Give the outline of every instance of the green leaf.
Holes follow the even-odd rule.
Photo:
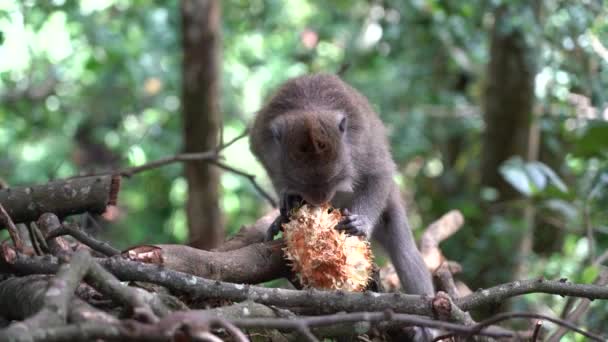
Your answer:
[[[568,189],[566,185],[553,169],[552,169],[544,163],[536,161],[537,162],[532,162],[538,169],[544,173],[549,180],[551,184],[555,186],[556,188],[565,193],[567,193]]]
[[[584,283],[591,283],[596,279],[599,274],[599,268],[596,266],[587,266],[583,271],[581,275],[581,282]]]
[[[596,123],[589,124],[581,136],[579,136],[575,143],[574,154],[583,157],[606,156],[608,152],[608,122],[594,122]]]
[[[534,185],[531,181],[525,166],[521,158],[519,157],[514,157],[504,162],[501,166],[499,170],[505,180],[510,184],[518,191],[523,194],[527,196],[531,196],[536,193],[536,189]]]
[[[547,178],[541,167],[537,163],[531,162],[533,163],[526,163],[524,166],[527,174],[530,180],[538,191],[542,191],[547,185]]]
[[[532,195],[534,191],[524,170],[522,169],[511,167],[501,167],[500,171],[506,181],[510,184],[521,193],[528,196]]]

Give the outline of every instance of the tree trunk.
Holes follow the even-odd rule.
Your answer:
[[[498,189],[501,199],[513,198],[516,194],[513,188],[504,181],[499,172],[501,163],[513,156],[517,155],[525,159],[528,151],[527,143],[533,110],[535,65],[531,50],[527,44],[521,31],[516,27],[511,27],[510,19],[504,9],[496,12],[495,24],[492,30],[491,37],[490,59],[487,69],[487,86],[485,91],[484,108],[485,133],[483,139],[483,148],[481,160],[481,185]]]
[[[220,126],[219,99],[220,45],[220,0],[181,0],[183,58],[182,83],[182,98],[185,152],[199,152],[209,150],[217,146]],[[189,228],[189,239],[194,247],[209,249],[218,246],[223,239],[223,222],[219,204],[219,169],[205,162],[190,162],[185,165],[185,173],[188,184],[187,216]]]

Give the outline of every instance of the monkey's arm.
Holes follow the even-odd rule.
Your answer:
[[[274,236],[278,234],[281,229],[282,224],[289,221],[289,216],[291,209],[297,207],[301,205],[302,199],[299,195],[296,195],[286,191],[280,191],[280,202],[279,206],[280,214],[273,222],[267,230],[266,241],[270,241],[274,239]]]
[[[363,178],[356,187],[350,205],[343,213],[345,217],[336,228],[352,235],[360,235],[370,237],[386,205],[391,189],[395,186],[392,177],[388,174],[379,174],[375,175],[368,175]]]

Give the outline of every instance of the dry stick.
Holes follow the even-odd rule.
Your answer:
[[[232,320],[233,324],[241,328],[296,329],[303,327],[309,328],[347,323],[366,322],[372,323],[387,322],[397,322],[415,326],[421,326],[452,331],[462,334],[471,334],[498,338],[505,337],[513,337],[513,333],[501,332],[491,332],[480,329],[474,330],[474,326],[467,326],[414,315],[393,313],[389,311],[383,312],[363,312],[341,313],[330,315],[290,318],[277,318],[273,319],[263,318],[238,319]]]
[[[31,243],[36,255],[40,255],[39,256],[44,254],[37,239],[37,237],[31,224],[30,225],[26,225]]]
[[[577,307],[569,313],[565,319],[570,322],[575,323],[587,312],[591,303],[590,299],[582,298],[579,303]],[[551,335],[547,338],[547,342],[556,342],[560,341],[563,336],[567,333],[567,330],[561,327],[560,327]],[[608,284],[608,270],[602,269],[598,277],[593,284],[603,286]],[[597,258],[595,265],[598,266],[600,265],[596,262],[601,258]]]
[[[93,262],[89,270],[87,280],[93,287],[108,297],[118,302],[129,306],[137,318],[141,318],[148,322],[154,323],[158,321],[157,313],[164,315],[169,314],[169,309],[159,304],[155,311],[143,299],[140,293],[136,289],[123,284],[112,274],[95,262]]]
[[[0,341],[9,341],[16,340],[22,336],[27,336],[31,329],[61,325],[65,323],[68,312],[68,306],[74,295],[74,291],[79,285],[86,273],[92,260],[87,251],[79,251],[73,254],[72,260],[69,263],[61,265],[55,277],[50,280],[48,288],[44,297],[44,306],[38,313],[24,321],[12,324],[7,328],[0,331]]]
[[[101,174],[118,174],[122,176],[127,178],[131,177],[136,174],[170,164],[178,162],[197,161],[205,161],[214,159],[218,157],[217,151],[213,150],[211,151],[202,152],[196,153],[183,153],[159,159],[139,166],[127,168],[121,170],[108,172]]]
[[[61,224],[58,218],[55,214],[51,213],[44,213],[39,217],[38,221],[38,225],[41,229],[41,233],[47,235],[56,230],[61,228]],[[72,253],[72,250],[70,246],[68,241],[63,238],[59,237],[60,238],[50,239],[47,242],[49,249],[50,254],[58,256],[59,255],[64,254],[68,255]]]
[[[273,329],[294,330],[306,335],[307,339],[311,341],[319,341],[312,333],[306,334],[309,328],[327,326],[348,323],[367,322],[371,323],[384,322],[397,322],[406,324],[426,326],[446,329],[456,331],[462,334],[466,334],[495,337],[495,338],[514,337],[514,333],[494,332],[483,330],[474,332],[471,327],[404,314],[395,314],[388,312],[373,312],[345,313],[330,315],[289,319],[262,319],[254,318],[229,320],[219,317],[209,317],[206,311],[176,313],[153,325],[133,322],[130,329],[121,324],[109,324],[105,325],[84,323],[32,330],[30,334],[32,341],[52,341],[108,339],[119,339],[124,341],[141,340],[166,341],[170,331],[176,327],[177,322],[181,327],[184,322],[196,326],[206,322],[209,326],[224,327],[238,342],[247,341],[246,337],[234,326],[247,329],[269,328]]]
[[[17,251],[23,252],[23,242],[20,237],[17,228],[11,218],[8,214],[3,205],[0,202],[0,221],[8,230],[11,238]]]
[[[249,340],[236,326],[226,319],[225,319],[221,317],[216,317],[214,320],[215,323],[220,326],[224,328],[228,333],[234,337],[237,342],[248,342]]]
[[[38,226],[35,222],[31,222],[29,225],[35,236],[38,243],[40,247],[44,253],[49,253],[49,247],[43,235]]]
[[[70,223],[64,222],[62,226],[49,232],[46,236],[46,240],[50,240],[60,236],[66,235],[70,235],[80,242],[94,250],[99,252],[107,256],[112,256],[117,255],[121,253],[121,251],[113,247],[106,242],[97,240],[76,227],[75,225]]]
[[[207,161],[225,170],[247,178],[261,196],[267,200],[272,207],[277,207],[277,201],[260,186],[255,179],[255,176],[233,168],[219,161],[220,157],[219,153],[223,150],[244,137],[249,133],[246,129],[243,133],[226,143],[210,151],[197,153],[183,153],[163,158],[140,166],[128,168],[117,171],[102,173],[103,174],[118,174],[125,177],[130,177],[138,173],[173,163],[177,162],[198,161]]]
[[[244,132],[228,142],[210,151],[193,153],[181,153],[176,155],[165,157],[155,161],[150,162],[140,166],[126,168],[121,170],[102,173],[103,174],[118,174],[127,178],[141,172],[178,162],[197,161],[206,161],[216,159],[219,157],[219,152],[225,149],[244,137],[248,135],[248,130],[245,130]]]
[[[3,281],[0,284],[0,315],[9,320],[23,320],[35,314],[43,308],[44,304],[45,291],[49,286],[49,280],[54,276],[48,275],[29,275],[31,276],[13,277]],[[117,323],[118,319],[105,312],[95,308],[86,302],[74,296],[69,305],[68,320],[73,323],[93,320],[98,322],[109,323]]]

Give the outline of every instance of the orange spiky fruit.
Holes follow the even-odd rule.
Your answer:
[[[339,289],[349,291],[363,291],[371,278],[373,259],[369,243],[365,238],[357,236],[351,236],[335,229],[342,216],[339,210],[333,208],[328,204],[317,207],[305,204],[298,209],[292,211],[289,222],[283,224],[285,245],[284,250],[286,256],[303,286],[321,289]]]

